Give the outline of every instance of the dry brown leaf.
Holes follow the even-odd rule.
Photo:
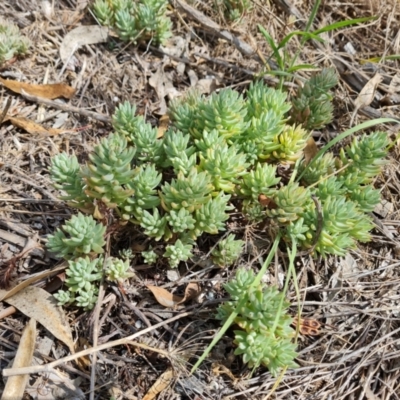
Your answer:
[[[22,90],[28,94],[31,95],[47,99],[53,99],[57,98],[62,97],[69,99],[73,97],[75,93],[75,89],[68,85],[59,83],[57,84],[42,84],[44,85],[26,83],[17,81],[4,79],[0,77],[0,82],[6,87],[13,92],[21,94]]]
[[[391,81],[389,86],[388,91],[389,94],[400,93],[400,74],[398,73],[396,73],[393,77]]]
[[[60,56],[63,63],[67,63],[74,53],[78,48],[84,45],[100,43],[107,42],[109,33],[109,29],[110,28],[96,25],[89,25],[87,26],[80,26],[74,29],[67,34],[64,38],[61,44],[60,49]]]
[[[304,153],[304,157],[305,165],[308,165],[318,152],[318,148],[313,137],[311,137],[307,140],[306,145],[303,151]]]
[[[56,337],[67,345],[72,353],[74,353],[74,345],[70,328],[62,308],[58,306],[55,298],[49,293],[38,287],[32,286],[23,289],[13,296],[6,299],[5,301],[29,317],[35,319]],[[0,291],[0,295],[4,295],[4,291]]]
[[[179,304],[183,303],[192,299],[198,296],[201,290],[200,285],[197,283],[191,282],[193,283],[189,283],[185,290],[184,298],[182,300]]]
[[[183,297],[174,295],[169,292],[165,289],[151,285],[146,285],[152,292],[159,304],[163,305],[163,306],[168,308],[172,308],[181,303],[183,299]]]
[[[83,12],[79,12],[79,10],[62,10],[57,12],[56,17],[55,19],[64,26],[72,26],[77,25],[84,15],[84,13]]]
[[[167,130],[169,125],[169,118],[168,114],[164,114],[164,115],[160,117],[159,121],[159,125],[157,131],[157,139],[162,138]]]
[[[171,383],[174,378],[174,373],[172,369],[168,369],[161,375],[149,390],[143,398],[143,400],[151,400],[155,399],[157,395],[166,389]]]
[[[258,196],[258,200],[261,206],[270,209],[274,209],[278,208],[278,206],[275,201],[271,198],[263,194],[261,194]]]
[[[148,81],[150,86],[154,88],[157,94],[159,101],[159,107],[156,113],[160,115],[165,115],[167,112],[167,108],[166,97],[176,97],[177,91],[173,84],[173,73],[164,71],[164,65],[160,65],[157,69],[151,76]]]
[[[58,135],[67,131],[64,129],[46,128],[41,125],[36,123],[29,119],[24,117],[16,117],[6,116],[5,121],[9,121],[15,126],[26,131],[31,134]]]
[[[23,281],[13,288],[7,291],[8,290],[0,290],[0,301],[4,301],[8,298],[14,295],[23,289],[29,286],[38,281],[48,277],[50,275],[54,274],[59,271],[64,270],[68,266],[67,262],[64,262],[58,267],[33,276]]]
[[[31,318],[24,330],[22,335],[14,361],[12,367],[14,368],[29,367],[32,363],[36,340],[36,321],[32,318]],[[2,395],[1,400],[17,400],[22,399],[27,384],[29,379],[29,374],[25,375],[20,375],[12,376],[7,379],[6,385]]]
[[[383,78],[379,73],[375,73],[377,74],[369,80],[360,92],[358,96],[354,102],[355,104],[356,109],[362,108],[368,106],[374,100],[375,92],[377,87],[381,82]]]
[[[231,381],[236,381],[238,380],[229,369],[225,366],[219,363],[213,363],[212,366],[212,371],[214,375],[219,376],[223,374],[225,374],[233,380]]]

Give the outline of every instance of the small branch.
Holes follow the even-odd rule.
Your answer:
[[[55,367],[59,365],[102,350],[121,345],[127,344],[134,339],[163,326],[170,323],[193,314],[195,312],[186,312],[168,319],[153,326],[145,329],[125,338],[113,341],[75,353],[57,360],[45,365],[41,365],[19,368],[9,368],[3,370],[3,376],[6,377],[17,375],[21,375],[45,372],[53,372]]]
[[[22,90],[21,91],[21,95],[28,100],[39,104],[43,104],[60,110],[72,113],[76,113],[99,121],[107,123],[111,123],[111,119],[109,116],[95,112],[80,108],[67,104],[31,95]]]
[[[9,109],[11,105],[12,99],[10,96],[7,100],[6,106],[5,107],[0,116],[0,125],[1,125],[3,121],[6,116]]]

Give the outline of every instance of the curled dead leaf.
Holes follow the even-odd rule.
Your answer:
[[[271,198],[263,194],[261,194],[258,196],[258,200],[261,206],[270,209],[275,209],[278,207],[275,201]]]
[[[171,383],[175,376],[173,371],[172,369],[168,369],[162,374],[152,386],[143,398],[143,400],[152,400],[156,398],[156,396],[166,389]]]
[[[311,137],[307,139],[306,145],[303,151],[304,153],[304,157],[305,165],[308,165],[318,152],[318,148],[313,137]]]
[[[164,115],[160,117],[159,121],[159,125],[157,131],[157,139],[162,138],[167,130],[169,125],[169,118],[168,114],[164,114]]]
[[[183,297],[174,295],[169,292],[165,289],[151,285],[146,285],[152,292],[158,303],[168,308],[172,308],[181,303],[183,299]]]
[[[182,300],[179,304],[183,303],[192,299],[196,297],[200,294],[201,289],[199,284],[193,282],[188,284],[185,290],[184,298]]]
[[[58,135],[65,132],[67,131],[64,129],[46,128],[39,124],[27,118],[21,117],[15,117],[7,116],[3,121],[9,121],[15,126],[26,131],[31,134]]]
[[[376,73],[375,76],[370,79],[363,88],[354,102],[355,104],[356,109],[362,108],[367,106],[371,104],[371,103],[374,99],[375,93],[378,85],[382,82],[383,78],[379,73]]]
[[[69,99],[73,97],[76,90],[70,86],[65,84],[60,83],[54,84],[33,84],[27,83],[11,80],[4,79],[0,77],[0,81],[2,84],[13,92],[21,94],[23,91],[30,95],[31,95],[47,99],[53,99],[57,98],[62,97]]]

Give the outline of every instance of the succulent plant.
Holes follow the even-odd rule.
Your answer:
[[[194,232],[193,230],[194,237],[198,237],[204,232],[211,234],[216,234],[220,231],[225,230],[225,226],[224,222],[229,218],[227,211],[233,208],[228,203],[230,196],[228,195],[224,195],[221,191],[217,196],[201,206],[200,208],[195,211],[195,216],[196,222]]]
[[[166,182],[163,186],[161,194],[160,194],[163,206],[167,210],[178,210],[181,208],[185,208],[190,212],[194,211],[211,200],[211,193],[213,189],[213,185],[211,183],[211,177],[204,171],[199,173],[194,167],[186,177],[183,173],[178,173],[177,178],[172,180],[171,183]]]
[[[85,193],[89,196],[100,201],[110,208],[115,208],[133,194],[133,190],[126,186],[133,178],[135,173],[130,166],[135,153],[134,147],[127,147],[127,140],[122,136],[117,134],[113,134],[108,137],[101,140],[94,150],[89,156],[89,161],[86,166],[82,168],[81,173],[86,185]]]
[[[22,36],[17,25],[0,17],[0,64],[10,60],[16,55],[25,54],[30,46],[30,41],[26,37]]]
[[[310,165],[306,164],[304,160],[300,163],[299,170],[300,173],[303,173],[302,179],[308,186],[324,179],[333,174],[335,170],[335,159],[332,153],[325,153],[323,156],[315,160]]]
[[[273,157],[278,160],[289,162],[294,162],[298,160],[302,155],[302,153],[306,145],[307,140],[309,136],[309,132],[305,131],[301,126],[292,126],[286,125],[282,133],[277,136],[275,141],[280,145],[277,149],[272,152]]]
[[[135,176],[126,186],[133,194],[124,201],[119,207],[122,218],[128,220],[134,216],[139,221],[143,215],[143,210],[154,209],[160,205],[160,199],[156,190],[162,179],[162,177],[153,164],[146,165],[146,166],[142,165],[135,170]]]
[[[181,233],[193,230],[195,226],[196,221],[191,213],[185,208],[181,208],[179,211],[171,210],[166,218],[168,221],[169,225],[174,233]]]
[[[89,281],[90,283],[101,279],[103,275],[102,271],[102,267],[103,259],[99,258],[91,260],[87,257],[83,258],[79,258],[74,261],[69,261],[68,265],[68,269],[66,271],[67,278],[65,282],[68,286],[71,292],[78,292],[84,289]]]
[[[159,241],[163,236],[165,240],[171,237],[170,231],[168,227],[168,221],[166,215],[161,216],[157,208],[155,208],[151,214],[148,210],[143,210],[142,216],[140,220],[140,224],[143,229],[145,234],[150,237],[155,238],[156,241]]]
[[[257,202],[260,195],[264,195],[269,197],[273,195],[276,191],[275,187],[280,182],[280,178],[276,176],[276,166],[268,164],[258,163],[255,168],[242,177],[243,181],[240,186],[239,190],[241,194]]]
[[[50,168],[50,172],[54,187],[68,193],[60,198],[67,201],[70,206],[82,209],[93,209],[93,201],[85,192],[85,185],[80,173],[81,168],[75,155],[70,156],[65,153],[60,153],[52,158]]]
[[[197,139],[201,139],[204,130],[209,132],[215,129],[223,137],[227,140],[234,140],[246,130],[249,124],[245,120],[247,112],[244,99],[235,91],[231,89],[225,89],[218,93],[213,93],[205,102],[199,102],[198,106],[196,122],[189,131],[193,138]]]
[[[242,252],[244,244],[244,241],[240,240],[235,240],[234,235],[230,234],[224,239],[219,241],[217,246],[211,253],[212,258],[214,263],[218,265],[223,267],[228,266],[234,263],[239,257]]]
[[[143,251],[141,254],[145,263],[148,264],[155,264],[158,258],[158,256],[156,252],[150,248],[148,251]]]
[[[166,250],[164,255],[168,260],[171,268],[176,268],[181,261],[187,261],[192,255],[191,251],[194,245],[190,244],[186,244],[179,239],[172,245],[167,245]]]
[[[305,82],[303,87],[299,89],[297,95],[292,101],[293,108],[292,106],[291,116],[294,123],[300,123],[307,130],[318,129],[326,125],[332,121],[333,117],[333,112],[332,99],[329,90],[337,85],[337,77],[333,68],[327,68],[316,74],[309,80]]]
[[[72,216],[70,220],[66,222],[62,229],[58,229],[53,235],[48,235],[48,242],[47,246],[50,251],[58,254],[58,255],[67,259],[78,257],[82,255],[87,255],[92,253],[97,254],[103,253],[103,247],[105,243],[104,237],[106,229],[102,224],[96,223],[92,216],[85,216],[80,213],[78,215]]]
[[[141,0],[134,2],[130,0],[95,0],[93,7],[93,12],[101,24],[113,27],[116,31],[121,39],[126,41],[130,41],[135,43],[140,40],[148,41],[153,40],[156,44],[163,43],[171,34],[171,21],[165,15],[168,2],[165,0]]]
[[[110,281],[120,282],[129,277],[130,275],[128,271],[130,266],[130,262],[128,258],[124,260],[114,257],[109,257],[105,260],[105,264],[104,266],[106,279]]]
[[[238,147],[233,144],[229,146],[226,142],[222,145],[210,148],[205,152],[200,154],[200,161],[199,168],[207,173],[212,178],[212,182],[215,189],[224,191],[226,193],[233,193],[237,184],[239,183],[239,178],[248,172],[246,170],[249,165],[246,161],[246,156],[240,152]]]
[[[270,224],[270,231],[280,230],[287,245],[294,242],[302,249],[309,249],[315,255],[343,255],[357,244],[370,239],[371,219],[366,213],[371,212],[379,201],[380,194],[371,183],[384,166],[389,142],[386,133],[379,132],[355,138],[335,157],[331,152],[307,162],[302,157],[310,133],[306,126],[320,126],[331,118],[329,90],[337,80],[331,72],[326,71],[311,78],[298,93],[297,102],[292,109],[285,93],[265,86],[261,81],[252,84],[244,96],[228,88],[205,97],[192,90],[186,97],[171,101],[169,112],[171,127],[160,137],[156,129],[136,114],[136,107],[126,102],[118,106],[113,117],[114,133],[100,141],[89,155],[89,161],[82,167],[74,155],[60,154],[52,159],[50,170],[55,187],[63,191],[63,198],[72,206],[97,217],[112,216],[116,225],[135,224],[146,238],[159,242],[157,253],[151,249],[142,253],[143,261],[153,265],[160,255],[173,267],[192,258],[192,251],[202,234],[216,235],[227,229],[228,223],[257,222],[265,221]],[[282,340],[266,328],[262,334],[254,319],[255,311],[248,305],[249,318],[243,321],[239,318],[236,322],[246,333],[237,333],[238,350],[251,365],[267,364],[274,373],[285,364],[289,366],[293,351],[288,335]],[[79,213],[49,238],[48,248],[63,257],[75,261],[81,257],[92,257],[103,252],[106,227]],[[118,25],[127,37],[133,35],[138,26],[130,24],[144,1],[113,0],[105,2],[98,1],[95,6],[105,23]],[[214,263],[223,266],[236,262],[244,243],[230,235],[211,252]],[[88,288],[87,294],[70,291],[57,295],[61,304],[81,304],[86,308],[94,306],[99,280],[91,281],[81,277],[81,285]],[[101,275],[117,281],[126,277],[129,257],[109,258]],[[269,296],[263,287],[252,290],[242,289],[253,303]],[[236,279],[236,290],[246,278],[242,272]],[[291,176],[279,176],[283,164]],[[266,347],[260,343],[262,335],[268,338]],[[290,355],[279,359],[278,352]],[[157,28],[150,24],[148,33]],[[269,351],[276,355],[268,358]],[[310,116],[308,112],[322,114]]]
[[[308,189],[298,185],[298,183],[289,183],[289,184],[280,188],[273,197],[274,202],[276,203],[276,207],[272,208],[266,210],[266,214],[271,218],[276,219],[279,223],[284,224],[297,220],[306,209],[311,200],[311,195]]]
[[[74,293],[68,290],[67,291],[61,290],[58,291],[58,292],[53,295],[58,301],[58,305],[62,306],[68,304],[72,303],[76,300],[75,299]]]
[[[383,132],[374,132],[369,135],[365,135],[360,139],[354,138],[351,144],[342,149],[340,153],[340,159],[343,166],[349,165],[347,169],[341,175],[357,174],[357,176],[365,178],[362,183],[368,183],[380,173],[383,166],[387,164],[387,160],[384,159],[387,153],[387,149],[389,144],[387,133]]]
[[[246,118],[250,120],[254,118],[255,120],[260,119],[264,115],[271,111],[281,120],[284,122],[286,113],[291,109],[291,105],[287,100],[287,93],[271,88],[266,87],[260,79],[259,81],[251,83],[247,92],[247,110],[248,110]]]
[[[224,287],[232,299],[219,306],[217,318],[225,322],[237,308],[239,302],[244,301],[234,321],[241,329],[234,331],[237,348],[235,354],[243,356],[243,361],[251,367],[266,366],[274,376],[278,375],[281,369],[285,367],[293,368],[297,366],[293,360],[297,355],[295,351],[296,345],[291,342],[296,332],[291,327],[292,319],[287,313],[289,303],[284,299],[284,295],[274,287],[267,287],[261,284],[256,287],[250,287],[256,277],[252,271],[239,268],[234,279],[230,280]]]
[[[87,282],[84,288],[84,290],[80,290],[77,297],[75,298],[75,302],[77,306],[82,308],[87,311],[93,309],[97,302],[98,298],[98,294],[99,288],[94,285]]]

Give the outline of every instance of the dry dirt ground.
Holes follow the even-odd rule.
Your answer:
[[[224,296],[221,285],[233,271],[194,268],[188,273],[184,267],[178,281],[161,265],[145,269],[139,262],[132,266],[140,280],[125,283],[125,288],[108,287],[101,306],[92,313],[66,308],[67,321],[78,350],[104,344],[104,350],[77,361],[72,360],[58,366],[63,381],[52,372],[31,375],[24,398],[44,399],[61,398],[54,390],[63,386],[65,398],[89,398],[90,386],[96,399],[142,399],[146,394],[162,399],[343,399],[400,400],[400,314],[399,217],[397,208],[400,189],[398,169],[398,148],[396,142],[390,153],[391,162],[376,180],[376,187],[382,188],[382,210],[374,214],[373,241],[342,258],[314,259],[306,257],[297,259],[297,277],[302,297],[303,317],[318,321],[321,325],[315,335],[302,335],[298,342],[298,369],[289,370],[277,381],[263,367],[251,372],[234,355],[229,331],[196,373],[189,376],[188,371],[215,334],[218,324],[212,317],[219,298]],[[14,256],[13,278],[23,280],[57,267],[60,263],[45,252],[46,238],[74,212],[57,199],[58,193],[51,185],[48,172],[50,158],[61,151],[74,151],[83,162],[96,141],[111,131],[109,119],[118,103],[127,99],[154,125],[158,125],[170,97],[197,85],[206,93],[224,87],[233,87],[242,92],[252,79],[265,73],[265,60],[274,69],[271,50],[256,27],[261,23],[277,42],[292,31],[304,29],[314,2],[299,0],[254,1],[252,10],[238,24],[227,21],[212,0],[190,2],[196,13],[182,2],[171,1],[168,12],[173,22],[173,39],[162,48],[128,45],[111,36],[106,42],[80,47],[67,67],[60,59],[60,48],[68,32],[79,26],[96,24],[85,0],[5,0],[0,3],[0,15],[16,23],[32,43],[28,54],[3,65],[0,70],[1,77],[31,83],[67,83],[77,90],[70,100],[44,105],[0,86],[2,110],[10,98],[9,115],[26,117],[48,128],[63,128],[61,135],[30,134],[7,121],[0,126],[0,254],[4,271]],[[317,29],[338,21],[371,16],[379,18],[358,25],[323,34],[324,43],[306,42],[297,63],[335,68],[340,78],[334,94],[335,121],[322,131],[314,132],[315,140],[321,145],[349,127],[353,116],[353,125],[382,115],[399,116],[399,98],[395,85],[400,62],[393,55],[400,54],[400,7],[397,1],[362,0],[355,2],[325,0],[319,9],[312,29]],[[8,368],[17,350],[23,328],[30,321],[25,313],[14,309],[6,302],[0,302],[0,369]],[[144,284],[151,284],[180,292],[190,280],[198,282],[203,290],[200,298],[176,310],[166,310],[158,305]],[[39,323],[37,327],[36,353],[42,365],[70,355],[68,348]],[[354,113],[354,102],[363,87],[378,70],[383,77],[372,103]],[[136,340],[149,347],[140,348],[128,343],[107,348],[107,343],[133,335],[148,327],[147,334],[139,334]],[[286,261],[277,259],[269,272],[271,282],[281,285]],[[52,292],[59,286],[59,278],[52,276],[35,283]],[[143,244],[121,234],[121,242],[139,252]],[[398,128],[393,124],[378,127],[394,139]],[[293,55],[301,44],[295,37],[286,48]],[[296,313],[296,295],[292,285],[288,294]],[[264,80],[271,86],[276,85],[277,79],[267,72]],[[262,231],[248,233],[248,240],[262,239]],[[298,79],[287,80],[288,91],[296,90]],[[160,384],[149,390],[160,377],[171,385]],[[167,324],[162,322],[175,316],[180,317]],[[308,71],[298,71],[299,76],[308,76]],[[0,378],[0,392],[5,383]]]

